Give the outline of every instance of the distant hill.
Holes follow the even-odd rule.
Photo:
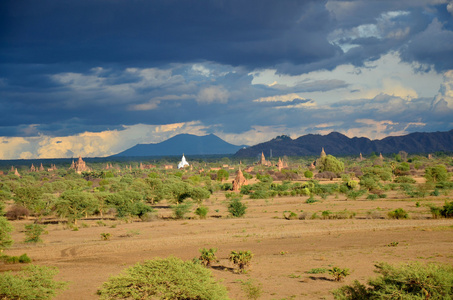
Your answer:
[[[245,146],[237,146],[226,142],[215,135],[212,134],[203,136],[199,136],[188,134],[180,134],[160,143],[148,144],[138,144],[135,146],[122,152],[112,156],[113,157],[156,156],[169,156],[186,154],[187,155],[204,155],[227,154],[233,154]]]
[[[234,155],[237,157],[254,157],[263,152],[268,156],[272,149],[272,156],[294,156],[319,155],[323,146],[327,154],[338,155],[354,155],[376,153],[397,153],[404,150],[408,153],[429,153],[437,151],[453,151],[453,130],[446,132],[418,133],[413,133],[403,136],[393,136],[378,140],[372,140],[363,137],[359,138],[349,138],[342,134],[335,132],[325,135],[310,134],[302,136],[294,140],[287,136],[279,136],[267,142],[243,149],[241,149]]]

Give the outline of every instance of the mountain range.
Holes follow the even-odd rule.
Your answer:
[[[190,134],[180,134],[160,143],[144,144],[138,144],[124,151],[113,156],[114,157],[155,156],[170,156],[186,154],[187,155],[198,155],[233,154],[245,146],[237,146],[226,142],[213,134],[202,136],[198,136]]]
[[[268,155],[272,152],[272,156],[296,156],[319,155],[323,147],[327,154],[338,155],[353,155],[377,153],[397,153],[400,151],[404,151],[408,153],[430,153],[438,151],[453,151],[453,130],[446,132],[418,133],[413,133],[403,136],[390,136],[380,140],[373,140],[363,137],[359,137],[350,138],[342,134],[335,132],[330,133],[326,135],[310,134],[302,136],[296,139],[292,139],[286,135],[279,136],[267,142],[261,143],[254,146],[241,149],[234,155],[237,157],[255,157],[263,152]]]

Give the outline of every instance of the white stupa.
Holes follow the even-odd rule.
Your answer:
[[[181,160],[178,164],[178,169],[181,169],[186,167],[189,166],[189,163],[187,162],[185,157],[183,153],[183,155]]]

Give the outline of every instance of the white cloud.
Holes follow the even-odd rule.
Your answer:
[[[252,101],[255,102],[290,102],[296,99],[299,100],[307,100],[297,95],[299,94],[292,93],[291,94],[281,95],[265,97],[259,98]]]
[[[196,101],[200,104],[209,104],[217,102],[219,103],[223,103],[224,104],[228,102],[229,94],[229,92],[222,86],[210,86],[200,90],[197,96]]]
[[[394,52],[383,56],[379,59],[373,62],[366,63],[364,67],[356,67],[352,65],[341,65],[331,71],[316,71],[296,76],[277,74],[276,70],[269,69],[263,70],[259,70],[249,73],[253,77],[252,84],[275,85],[282,87],[286,86],[289,89],[301,85],[321,83],[331,80],[341,80],[347,83],[339,88],[326,91],[316,91],[299,93],[303,98],[315,100],[319,104],[333,103],[341,100],[372,99],[381,94],[393,95],[408,100],[418,97],[431,97],[438,92],[439,85],[442,81],[442,74],[439,74],[432,70],[428,72],[415,72],[417,65],[405,63],[400,60],[398,53]]]
[[[446,107],[446,108],[453,109],[453,70],[450,70],[444,73],[444,80],[440,87],[439,92],[435,97],[433,101],[432,106],[436,109],[442,109]]]
[[[358,119],[354,122],[361,124],[363,124],[358,127],[352,128],[345,130],[339,130],[340,133],[342,133],[351,138],[354,137],[366,137],[372,139],[380,139],[384,138],[388,136],[398,136],[405,135],[409,133],[407,130],[410,127],[422,127],[427,124],[420,122],[411,122],[406,124],[402,124],[389,120],[384,120],[380,121],[369,119]]]
[[[184,94],[182,95],[168,95],[156,97],[152,98],[152,99],[145,103],[132,105],[129,106],[129,110],[136,110],[140,111],[151,110],[157,109],[162,101],[170,101],[181,100],[194,99],[196,95],[192,95]]]

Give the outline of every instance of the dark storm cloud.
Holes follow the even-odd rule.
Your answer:
[[[232,65],[271,65],[284,60],[306,63],[332,56],[336,49],[323,38],[331,28],[330,18],[323,1],[148,1],[100,1],[96,0],[68,1],[37,1],[8,1],[3,3],[1,41],[1,57],[3,61],[32,63],[91,62],[95,63],[118,62],[133,64],[149,64],[203,60],[209,60]],[[310,48],[303,43],[310,40]]]

